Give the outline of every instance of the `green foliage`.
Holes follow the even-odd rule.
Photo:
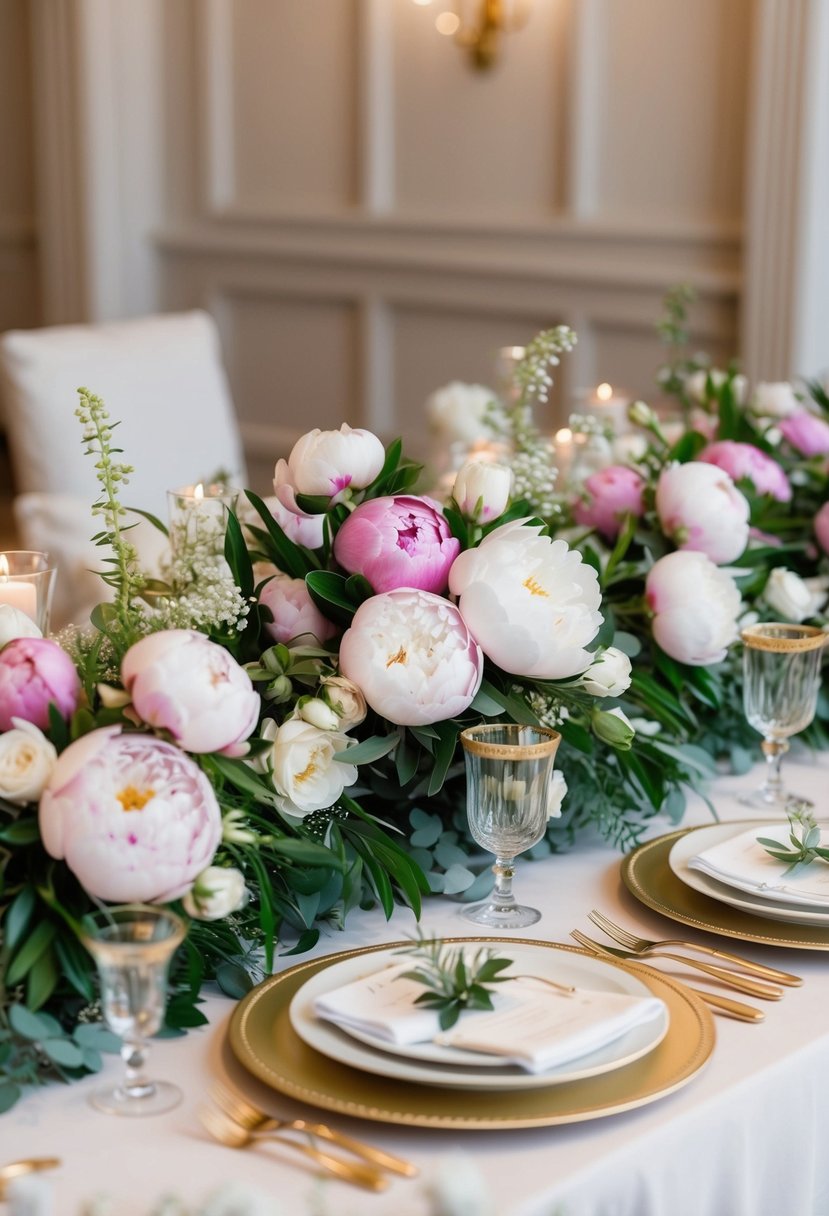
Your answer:
[[[413,955],[419,965],[399,976],[421,983],[426,990],[414,1003],[439,1011],[439,1023],[442,1030],[452,1028],[463,1010],[489,1010],[493,1008],[491,996],[491,987],[510,978],[499,973],[511,965],[512,959],[498,958],[493,950],[481,947],[470,954],[463,946],[453,947],[437,939],[420,938],[409,948],[400,952]]]
[[[786,849],[782,843],[772,838],[758,836],[757,840],[773,858],[787,864],[787,868],[784,872],[784,876],[793,876],[816,860],[829,861],[829,848],[820,846],[821,830],[806,803],[794,806],[788,813],[790,849]]]

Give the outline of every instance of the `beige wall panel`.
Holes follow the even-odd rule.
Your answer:
[[[34,210],[31,93],[31,70],[27,0],[1,0],[0,5],[0,168],[0,216],[31,216]]]
[[[265,212],[308,209],[316,212],[351,205],[356,199],[356,44],[355,0],[227,0],[230,46],[210,46],[208,57],[229,55],[232,120],[229,129],[235,191],[229,203]]]
[[[731,221],[741,217],[749,51],[754,0],[602,0],[603,28],[596,32],[596,85],[601,95],[597,149],[598,209],[608,216],[640,216],[682,223],[710,218]]]
[[[620,394],[645,400],[656,405],[662,397],[656,381],[657,370],[665,363],[666,350],[653,329],[619,321],[596,322],[590,327],[589,340],[594,371],[593,385],[602,381],[609,381]],[[693,331],[689,354],[703,351],[708,353],[715,365],[724,366],[735,355],[734,319],[717,336]]]
[[[433,27],[439,6],[420,7],[407,0],[387,0],[395,5],[394,39],[396,202],[398,211],[429,216],[512,221],[549,216],[560,208],[564,189],[562,177],[564,105],[565,0],[546,0],[535,5],[528,26],[504,39],[500,61],[488,72],[473,71],[465,53]]]
[[[222,334],[224,356],[249,460],[252,485],[267,490],[276,456],[286,455],[294,438],[311,427],[335,428],[345,421],[359,426],[357,315],[348,301],[311,299],[229,290],[218,297],[217,314]]]
[[[430,452],[425,402],[432,392],[455,380],[481,384],[498,390],[497,358],[499,347],[526,343],[539,330],[558,323],[559,318],[500,315],[484,315],[441,308],[399,307],[393,309],[394,359],[394,416],[408,448],[422,458]],[[552,428],[562,409],[559,380],[553,389],[548,407],[538,413],[537,421],[544,427]]]

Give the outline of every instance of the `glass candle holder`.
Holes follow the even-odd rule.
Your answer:
[[[238,490],[223,483],[212,483],[202,483],[168,491],[169,541],[173,556],[180,560],[189,554],[205,556],[223,555],[228,513],[236,510],[239,494]]]
[[[178,1087],[167,1082],[150,1080],[145,1072],[146,1040],[161,1027],[166,1003],[167,977],[170,960],[187,932],[182,919],[161,906],[135,904],[104,908],[85,917],[82,922],[82,941],[96,962],[99,975],[103,1016],[108,1027],[122,1039],[121,1055],[125,1069],[123,1082],[95,1091],[90,1098],[91,1104],[105,1113],[134,1116],[162,1113],[180,1104],[182,1094]]]
[[[6,604],[25,614],[35,623],[44,636],[48,633],[56,570],[46,553],[35,551],[7,551],[0,554],[0,605]]]

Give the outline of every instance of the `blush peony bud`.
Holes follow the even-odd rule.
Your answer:
[[[814,529],[817,540],[824,553],[829,554],[829,502],[826,502],[818,511],[815,516],[814,523]]]
[[[630,514],[640,518],[644,511],[643,494],[645,483],[641,475],[626,466],[613,465],[592,474],[585,480],[583,497],[573,504],[573,515],[578,524],[596,529],[609,540],[614,540],[618,535],[624,519]]]
[[[704,554],[686,550],[668,554],[653,565],[646,578],[646,600],[654,615],[652,628],[656,643],[671,657],[688,665],[707,666],[725,659],[728,647],[737,637],[737,620],[741,607],[740,594],[732,578],[724,571],[719,569]]]
[[[787,502],[792,499],[792,489],[783,468],[771,457],[752,444],[723,440],[708,445],[699,455],[699,461],[714,465],[723,470],[735,481],[743,479],[750,481],[758,494],[770,494],[776,501]]]
[[[440,594],[446,589],[450,567],[460,551],[460,543],[451,533],[448,522],[436,502],[424,497],[402,495],[369,500],[358,506],[340,528],[334,543],[334,554],[337,561],[349,573],[363,575],[377,594],[406,586]]]
[[[16,717],[32,723],[43,731],[49,726],[49,705],[53,703],[62,717],[69,718],[76,709],[81,691],[79,678],[71,659],[58,644],[48,639],[21,637],[8,642],[0,652],[0,731],[10,730]]]
[[[195,919],[210,921],[221,919],[242,908],[247,901],[248,895],[243,874],[238,869],[231,867],[209,866],[198,875],[191,889],[182,898],[184,908],[188,915]]]
[[[790,445],[802,456],[809,457],[829,454],[829,423],[805,409],[798,409],[779,422],[780,432]]]
[[[377,714],[398,725],[425,725],[460,715],[471,705],[480,685],[483,672],[483,657],[457,608],[449,600],[420,590],[405,588],[377,595],[361,604],[342,640],[340,651],[340,668],[349,679],[359,684],[368,703]]]
[[[231,755],[243,754],[244,744],[256,725],[259,717],[260,701],[248,675],[224,648],[197,632],[189,630],[166,630],[149,635],[132,646],[124,657],[121,669],[122,680],[141,719],[154,728],[167,730],[184,750],[196,753],[222,752]]]
[[[763,597],[770,608],[785,620],[799,623],[817,615],[826,600],[826,588],[822,580],[804,580],[794,572],[782,567],[771,570],[763,592]]]
[[[360,724],[366,718],[367,708],[365,698],[356,684],[342,676],[328,676],[321,681],[321,695],[338,716],[341,730],[347,731]]]
[[[750,403],[751,410],[759,416],[764,417],[784,418],[801,408],[801,403],[789,382],[759,382],[756,386],[754,395]]]
[[[668,465],[661,473],[656,492],[656,507],[663,531],[679,548],[701,552],[718,564],[734,561],[744,552],[749,534],[749,506],[745,497],[737,490],[728,474],[715,466],[700,462]]]
[[[502,515],[508,506],[512,485],[512,472],[509,467],[493,461],[473,460],[462,465],[456,476],[452,494],[462,514],[469,520],[487,525]]]
[[[265,631],[277,642],[287,643],[301,636],[312,635],[320,644],[337,634],[337,627],[323,615],[312,599],[303,579],[293,579],[286,575],[278,575],[265,584],[260,593],[260,602],[271,611],[273,620],[264,624]]]
[[[359,428],[354,429],[344,423],[338,430],[323,431],[317,428],[303,435],[294,446],[288,459],[289,480],[298,494],[326,496],[336,500],[344,490],[365,488],[376,478],[384,464],[385,451],[381,442],[372,432]]]
[[[176,746],[149,735],[132,732],[122,734],[118,726],[96,729],[72,744],[61,754],[40,800],[39,823],[44,847],[51,857],[63,860],[90,896],[113,902],[169,901],[182,895],[211,861],[221,837],[221,814],[212,786],[195,762]]]

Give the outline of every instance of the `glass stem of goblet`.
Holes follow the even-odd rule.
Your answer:
[[[777,740],[770,738],[765,738],[762,743],[762,748],[766,761],[766,773],[763,788],[763,795],[770,801],[777,801],[782,793],[783,785],[781,773],[781,766],[783,755],[790,749],[787,740]]]
[[[497,857],[492,869],[495,876],[495,886],[491,902],[500,910],[510,910],[516,906],[516,901],[512,889],[512,881],[515,871],[514,858],[505,858]]]
[[[125,1077],[123,1085],[123,1091],[129,1099],[143,1099],[154,1093],[155,1087],[145,1074],[145,1067],[147,1051],[145,1041],[138,1035],[130,1038],[124,1038],[121,1048],[121,1057],[125,1067]]]

